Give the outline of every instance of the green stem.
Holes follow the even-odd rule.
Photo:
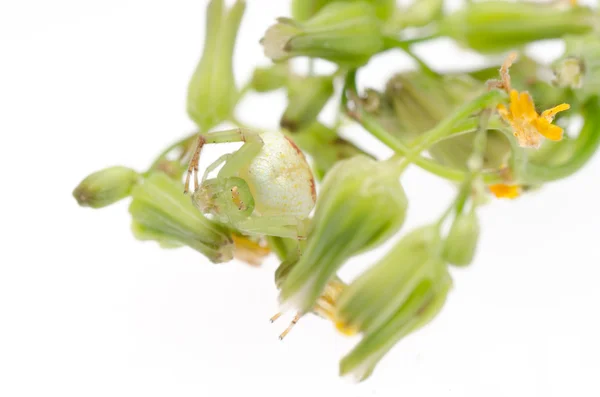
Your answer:
[[[416,156],[412,158],[408,157],[412,150],[382,127],[370,116],[365,115],[359,121],[364,128],[383,143],[397,153],[408,158],[412,163],[429,172],[446,179],[458,182],[464,181],[467,176],[467,172],[462,170],[447,167],[436,162],[436,161],[420,156]],[[488,184],[499,183],[503,180],[498,170],[493,171],[487,171],[482,174],[484,182]]]
[[[409,147],[387,131],[372,116],[365,112],[355,101],[354,106],[357,108],[349,112],[353,118],[359,122],[364,128],[398,154],[405,156],[416,165],[441,177],[456,181],[464,181],[467,175],[465,171],[449,168],[431,160],[418,155],[422,151],[438,141],[447,137],[455,132],[456,125],[474,113],[483,109],[494,106],[504,98],[505,94],[498,90],[491,90],[462,106],[432,129],[427,132]],[[348,72],[346,80],[346,86],[342,98],[342,108],[348,110],[348,95],[356,95],[355,70]],[[486,183],[496,183],[502,181],[498,171],[483,173],[483,178]]]
[[[404,40],[400,40],[394,37],[386,36],[384,39],[384,46],[385,50],[393,49],[398,48],[402,50],[414,60],[426,74],[433,76],[438,76],[438,73],[434,71],[419,57],[411,50],[411,45],[417,43],[422,39]],[[430,39],[434,37],[429,37],[427,38],[423,38],[422,42]]]
[[[454,132],[454,128],[459,122],[464,120],[473,114],[482,110],[495,107],[501,100],[505,98],[505,93],[498,90],[491,90],[481,95],[460,107],[449,116],[444,119],[433,128],[426,132],[417,139],[414,146],[415,150],[422,151],[442,139],[448,136]]]
[[[594,98],[585,105],[582,110],[585,121],[584,125],[577,139],[576,146],[570,159],[559,165],[546,166],[535,164],[529,164],[524,175],[525,180],[530,183],[537,183],[553,181],[565,178],[577,172],[587,163],[597,150],[600,145],[600,98]]]
[[[477,133],[474,139],[472,153],[468,162],[469,173],[458,195],[454,206],[458,215],[462,213],[473,188],[473,181],[477,181],[482,171],[484,154],[486,148],[487,138],[487,133],[492,112],[489,108],[482,111],[478,121],[479,121]]]

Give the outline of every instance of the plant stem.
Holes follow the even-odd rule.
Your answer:
[[[355,100],[354,103],[355,109],[348,110],[348,95],[356,95],[355,70],[348,72],[342,97],[342,108],[368,131],[398,154],[406,157],[416,165],[434,174],[447,179],[457,181],[464,181],[467,176],[467,172],[447,167],[436,162],[418,155],[422,151],[438,141],[456,132],[454,128],[459,122],[464,120],[472,114],[488,107],[492,107],[505,97],[504,92],[497,90],[489,91],[462,106],[432,129],[427,132],[409,147],[387,131],[370,115],[363,110]],[[502,180],[498,170],[490,172],[483,173],[483,178],[486,183],[496,183]]]
[[[386,50],[397,48],[401,49],[415,61],[425,73],[434,76],[438,76],[438,73],[434,71],[419,57],[411,50],[411,45],[419,42],[428,40],[435,37],[429,37],[421,39],[405,40],[400,40],[394,37],[386,36],[384,39],[384,46]]]
[[[529,164],[527,168],[524,176],[527,182],[536,183],[553,181],[565,178],[573,174],[579,170],[589,161],[600,145],[600,99],[595,97],[582,107],[583,115],[585,123],[578,137],[574,151],[570,158],[562,164],[550,166],[546,166],[537,164]]]

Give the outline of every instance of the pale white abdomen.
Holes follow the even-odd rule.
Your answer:
[[[279,132],[264,132],[260,134],[264,144],[261,151],[251,162],[248,167],[240,171],[240,175],[248,184],[254,197],[256,214],[265,216],[274,215],[289,215],[304,219],[308,217],[315,204],[316,196],[314,179],[310,168],[304,156],[294,143]]]

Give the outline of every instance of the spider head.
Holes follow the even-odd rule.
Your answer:
[[[195,192],[192,196],[192,202],[201,212],[215,216],[218,220],[224,223],[229,223],[239,221],[247,218],[252,214],[255,205],[253,196],[248,185],[242,178],[236,177],[229,177],[227,178],[217,178],[205,180]]]

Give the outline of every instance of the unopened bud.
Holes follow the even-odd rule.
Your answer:
[[[449,231],[444,243],[443,257],[448,262],[454,265],[461,266],[469,265],[473,260],[476,250],[480,231],[479,224],[475,211],[470,211],[467,213],[459,214],[454,220]]]
[[[299,21],[303,21],[307,20],[313,16],[325,6],[330,3],[337,2],[345,2],[349,3],[354,2],[358,0],[292,0],[292,9],[291,13],[293,18]],[[372,5],[378,18],[382,20],[385,20],[392,16],[396,8],[396,0],[362,0]]]
[[[436,283],[426,280],[420,283],[407,298],[404,303],[394,315],[385,323],[379,327],[365,334],[362,339],[349,354],[340,361],[340,376],[348,376],[359,382],[369,377],[380,360],[401,340],[408,335],[429,323],[439,312],[445,303],[448,292],[452,284],[450,277],[446,272]]]
[[[410,6],[397,12],[389,23],[388,30],[397,31],[409,27],[421,27],[427,25],[438,18],[442,14],[443,4],[443,0],[419,0],[413,2]]]
[[[581,36],[570,36],[565,39],[566,47],[565,52],[565,56],[558,60],[553,66],[556,77],[555,82],[558,86],[572,88],[579,103],[585,103],[592,97],[596,96],[600,90],[600,38],[597,33]]]
[[[267,67],[258,67],[254,70],[250,85],[252,89],[258,92],[267,92],[276,90],[285,86],[287,83],[290,76],[290,71],[288,63],[278,63]]]
[[[140,180],[140,175],[134,170],[126,167],[118,166],[114,166],[93,173],[86,177],[74,190],[72,194],[80,206],[95,208],[100,208],[108,206],[124,198],[129,196],[132,188]]]
[[[386,323],[403,306],[414,290],[426,280],[435,283],[446,275],[446,266],[441,256],[441,250],[442,244],[437,227],[429,226],[413,231],[407,235],[381,260],[361,275],[348,286],[340,296],[337,303],[336,324],[340,330],[354,329],[358,332],[368,333]]]
[[[191,79],[188,87],[187,110],[190,117],[199,127],[201,131],[205,131],[230,117],[238,98],[238,93],[233,73],[232,58],[237,34],[246,3],[242,0],[237,0],[229,11],[225,9],[223,0],[211,0],[207,8],[206,29],[204,48],[201,59]]]
[[[261,42],[264,48],[265,55],[276,62],[299,56],[307,56],[313,58],[322,58],[349,67],[364,65],[370,57],[383,49],[383,38],[380,28],[380,22],[376,16],[374,8],[370,4],[363,2],[335,2],[324,7],[315,15],[304,22],[300,22],[286,18],[279,18],[277,23],[269,28]]]
[[[520,47],[528,43],[539,40],[559,38],[569,34],[582,34],[590,32],[598,26],[598,17],[590,8],[580,7],[561,8],[551,4],[523,2],[490,1],[488,2],[470,2],[463,8],[443,19],[440,28],[441,33],[472,49],[482,52],[500,52]]]
[[[310,76],[308,77],[298,77],[291,81],[288,87],[288,105],[281,119],[280,123],[281,127],[293,132],[305,128],[313,123],[327,102],[333,94],[334,90],[333,81],[332,77],[318,76]]]
[[[357,156],[350,159],[338,162],[327,174],[317,201],[315,213],[304,252],[282,284],[280,297],[284,305],[290,305],[302,312],[306,312],[313,306],[328,282],[338,269],[348,258],[361,252],[375,247],[387,239],[401,227],[405,218],[407,203],[407,199],[399,180],[399,173],[394,164],[386,162],[379,162],[364,156]]]
[[[555,73],[556,77],[555,82],[559,87],[581,88],[583,84],[584,66],[582,61],[575,57],[569,57],[562,60],[555,66]]]
[[[376,116],[384,126],[396,136],[406,142],[410,142],[426,131],[432,128],[463,104],[473,99],[482,93],[485,88],[484,84],[467,75],[458,74],[451,76],[432,76],[422,72],[405,72],[393,76],[387,83],[382,106],[383,110]],[[447,138],[431,146],[428,151],[434,159],[445,165],[456,168],[467,168],[467,162],[473,151],[473,142],[475,135],[475,130],[470,132],[466,131],[458,135]],[[484,156],[484,168],[495,168],[506,162],[506,158],[510,155],[510,143],[501,131],[489,130]],[[390,113],[384,109],[391,106],[395,117],[393,122],[385,115]]]

